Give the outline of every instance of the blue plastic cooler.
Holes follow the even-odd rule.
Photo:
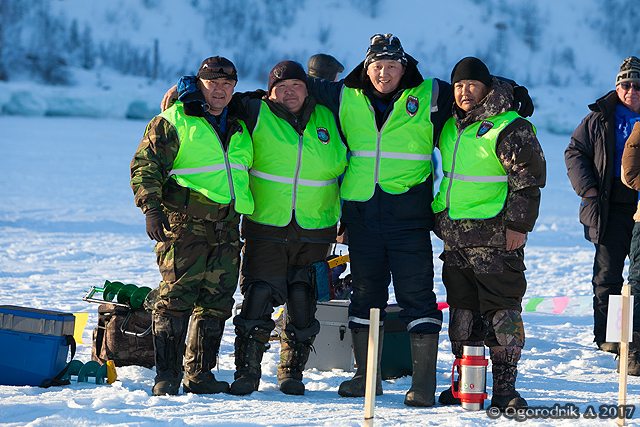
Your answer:
[[[75,321],[73,314],[54,311],[4,305],[0,307],[0,385],[9,385],[20,386],[24,385],[39,386],[43,380],[55,377],[66,365],[69,346],[67,336],[73,336]]]

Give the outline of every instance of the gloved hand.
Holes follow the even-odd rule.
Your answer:
[[[514,108],[517,109],[518,114],[523,117],[528,117],[532,115],[534,111],[534,107],[533,102],[530,96],[529,96],[527,88],[523,86],[517,86],[513,88],[514,98]]]
[[[145,214],[146,228],[146,232],[150,239],[160,242],[166,242],[168,239],[165,234],[164,230],[170,231],[171,229],[169,221],[161,206],[148,209]]]

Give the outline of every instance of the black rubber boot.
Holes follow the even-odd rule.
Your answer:
[[[521,348],[516,346],[497,346],[495,347],[490,347],[490,355],[492,362],[493,384],[493,395],[491,401],[491,407],[496,407],[502,410],[508,407],[523,409],[528,407],[526,400],[516,391],[515,386],[517,375],[517,364],[521,355]]]
[[[628,365],[627,374],[633,376],[640,376],[640,332],[633,332],[633,336],[632,341],[628,346]],[[618,357],[617,368],[617,372],[621,371],[620,370],[620,360]]]
[[[450,387],[439,394],[438,402],[442,405],[461,405],[461,399],[453,397],[452,388]],[[454,391],[458,392],[458,381],[454,381],[453,386]]]
[[[357,370],[353,378],[340,384],[338,394],[344,397],[365,397],[366,380],[368,345],[368,340],[369,330],[364,328],[351,330],[355,360],[356,362]],[[383,344],[384,329],[381,325],[379,335],[376,386],[376,397],[383,394],[381,379],[381,360]]]
[[[267,348],[267,344],[270,337],[270,330],[254,327],[250,332],[240,335],[236,327],[235,356],[236,371],[234,375],[235,381],[231,384],[230,393],[234,395],[247,395],[258,390],[261,376],[261,363],[263,355]]]
[[[211,371],[216,365],[218,353],[224,329],[224,320],[208,316],[194,315],[191,319],[185,354],[185,377],[183,383],[183,389],[185,393],[205,394],[228,393],[229,389],[229,383],[222,381],[217,381],[214,375]]]
[[[435,405],[436,373],[436,368],[439,334],[432,334],[424,335],[410,333],[412,364],[413,368],[412,373],[412,382],[410,390],[406,394],[404,403],[408,406],[419,407],[430,407]]]
[[[185,351],[185,341],[190,312],[186,312],[182,317],[174,317],[154,315],[152,325],[155,359],[156,373],[155,382],[152,392],[154,396],[167,395],[178,395],[183,374],[182,371],[182,364]]]
[[[312,337],[303,342],[292,340],[287,340],[285,334],[285,340],[283,340],[281,345],[280,360],[277,370],[277,376],[279,383],[280,391],[286,394],[293,395],[303,395],[305,391],[305,387],[302,381],[304,368],[308,360],[311,348],[315,337]]]

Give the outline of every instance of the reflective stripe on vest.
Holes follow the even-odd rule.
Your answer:
[[[508,189],[508,176],[496,154],[496,144],[500,134],[505,128],[520,116],[515,111],[509,111],[472,124],[459,133],[456,128],[454,119],[450,118],[446,123],[441,134],[439,146],[442,155],[443,179],[432,206],[435,213],[449,209],[448,213],[451,219],[485,219],[494,217],[501,212],[506,201]]]
[[[346,167],[346,148],[340,137],[334,115],[326,108],[317,104],[302,136],[287,121],[277,117],[263,101],[253,136],[255,155],[255,163],[249,172],[250,186],[256,202],[255,212],[248,217],[254,222],[275,226],[284,226],[289,225],[293,211],[297,222],[304,229],[316,229],[334,226],[338,221],[340,214],[340,205],[338,179]]]
[[[180,145],[169,176],[181,185],[199,192],[216,203],[229,204],[233,199],[236,212],[244,214],[249,214],[253,212],[254,204],[253,198],[249,190],[249,180],[248,171],[252,164],[253,158],[253,149],[250,135],[242,121],[238,121],[240,129],[231,136],[228,149],[225,151],[217,133],[209,123],[204,118],[185,115],[182,102],[176,102],[172,107],[159,114],[174,126],[178,135]]]
[[[372,197],[377,183],[386,192],[392,194],[400,194],[425,181],[431,172],[431,162],[433,147],[433,126],[431,122],[431,112],[437,110],[432,96],[434,80],[426,80],[417,87],[403,91],[400,97],[394,102],[393,109],[379,132],[376,124],[375,111],[369,100],[360,89],[343,87],[340,105],[340,122],[351,152],[348,168],[341,187],[341,197],[346,200],[366,201]]]

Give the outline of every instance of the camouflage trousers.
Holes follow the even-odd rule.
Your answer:
[[[241,246],[238,227],[239,222],[237,218],[231,222],[217,222],[205,221],[182,215],[171,214],[170,217],[171,231],[167,233],[168,242],[157,242],[155,250],[162,279],[153,311],[158,316],[175,316],[190,309],[196,314],[225,319],[231,317],[234,300],[233,296],[238,285]]]
[[[447,292],[447,302],[451,308],[450,312],[449,333],[452,342],[452,350],[461,352],[461,348],[453,348],[457,345],[462,346],[484,341],[488,347],[507,346],[524,347],[525,333],[521,316],[522,300],[527,287],[524,271],[524,263],[522,257],[503,260],[502,274],[477,274],[469,265],[465,268],[448,264],[446,256],[442,276]]]

